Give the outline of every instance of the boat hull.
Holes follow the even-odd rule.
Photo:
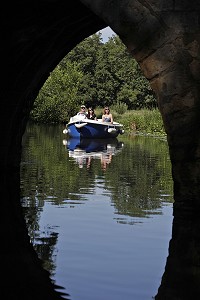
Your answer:
[[[105,122],[99,121],[91,120],[83,119],[85,120],[80,120],[72,122],[67,123],[67,132],[70,137],[77,138],[116,138],[118,135],[123,133],[123,125],[116,122],[113,123],[113,124]]]

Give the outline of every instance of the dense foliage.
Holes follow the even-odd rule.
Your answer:
[[[121,105],[129,110],[137,110],[143,108],[153,109],[157,106],[153,92],[150,87],[148,82],[141,73],[140,69],[136,61],[130,55],[118,36],[113,36],[105,43],[102,42],[101,33],[97,33],[84,40],[79,44],[64,58],[50,75],[40,92],[35,102],[33,110],[31,113],[31,118],[37,121],[48,122],[62,122],[68,120],[70,116],[76,112],[80,104],[83,103],[94,108],[117,104],[118,108]]]
[[[121,123],[123,124],[125,132],[129,134],[135,133],[152,135],[161,136],[166,136],[166,134],[162,118],[160,113],[158,109],[154,109],[150,110],[146,109],[140,109],[142,110],[132,111],[128,111],[123,114],[119,115],[117,115],[115,119],[116,119]]]
[[[77,95],[78,88],[79,84],[82,74],[78,69],[76,65],[69,62],[64,63],[66,64],[59,64],[51,74],[40,91],[35,101],[33,110],[31,112],[31,119],[32,119],[38,122],[49,123],[56,123],[63,122],[66,118],[70,118],[71,112],[74,112],[78,104]]]

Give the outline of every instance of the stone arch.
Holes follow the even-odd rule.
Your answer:
[[[199,216],[200,206],[200,170],[199,161],[200,145],[199,96],[200,66],[199,59],[200,31],[199,27],[200,7],[199,1],[157,0],[138,1],[132,0],[118,0],[114,1],[102,0],[95,1],[89,0],[80,0],[66,1],[62,0],[24,1],[17,2],[13,0],[4,5],[2,20],[3,41],[1,71],[2,69],[1,119],[2,136],[1,141],[1,155],[0,159],[1,169],[2,225],[6,230],[3,234],[5,261],[5,271],[9,263],[10,257],[15,257],[14,249],[18,249],[26,255],[31,251],[21,212],[20,204],[19,175],[21,148],[21,141],[33,102],[39,90],[49,74],[63,57],[79,42],[91,34],[109,25],[119,36],[140,65],[144,74],[149,81],[157,96],[160,111],[162,115],[167,134],[174,182],[174,216],[179,219]],[[24,259],[22,255],[17,261],[16,267],[24,264]],[[35,254],[29,256],[31,266],[35,261]],[[176,222],[176,228],[182,228],[182,223]],[[194,235],[194,226],[190,224],[190,228]],[[35,273],[40,272],[40,267],[34,269]],[[182,230],[176,230],[175,236]],[[41,299],[45,299],[44,294]]]
[[[97,13],[99,12],[103,18],[120,37],[129,50],[132,55],[140,65],[145,76],[149,81],[157,96],[159,108],[163,118],[164,124],[168,137],[168,141],[173,172],[174,186],[174,196],[175,202],[174,209],[174,213],[187,210],[199,211],[200,206],[199,195],[199,185],[195,183],[200,174],[198,162],[199,158],[199,133],[200,125],[198,119],[199,93],[199,41],[199,23],[200,5],[195,1],[191,3],[187,0],[183,2],[175,1],[118,1],[119,7],[112,1],[100,1],[96,4],[89,0],[81,1],[86,4]],[[112,10],[112,17],[108,14]]]

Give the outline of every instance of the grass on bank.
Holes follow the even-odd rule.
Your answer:
[[[114,122],[115,121],[121,123],[124,125],[125,132],[129,134],[136,132],[142,134],[157,135],[162,136],[166,135],[161,115],[158,109],[154,109],[150,110],[146,109],[138,110],[125,110],[121,109],[121,112],[113,106],[113,107],[110,108],[113,115]],[[102,108],[96,108],[95,112],[99,118],[102,114]]]

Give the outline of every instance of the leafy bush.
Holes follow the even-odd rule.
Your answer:
[[[123,124],[124,126],[125,131],[130,133],[134,131],[145,134],[162,135],[166,135],[165,131],[162,118],[160,113],[158,109],[149,110],[146,109],[135,111],[128,111],[124,114],[120,116],[119,114],[117,120]]]
[[[117,103],[111,106],[111,110],[114,111],[115,111],[119,114],[125,114],[123,113],[127,112],[128,108],[127,104],[118,101]]]
[[[64,122],[68,120],[76,111],[79,104],[77,98],[77,93],[79,84],[82,74],[73,63],[67,63],[63,66],[62,64],[57,66],[48,78],[39,93],[35,101],[33,109],[30,115],[31,119],[37,122],[48,123],[55,123]]]

